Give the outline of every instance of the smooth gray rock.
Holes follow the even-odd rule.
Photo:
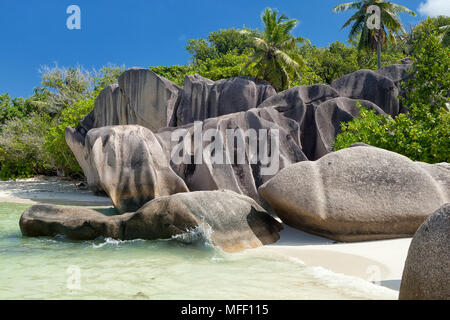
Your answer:
[[[448,202],[438,210],[419,228],[412,241],[409,250],[403,273],[399,297],[400,300],[450,300],[450,279],[449,275],[450,265],[450,205]]]
[[[293,227],[339,241],[349,242],[406,237],[412,236],[426,219],[438,208],[449,201],[447,188],[436,180],[420,166],[404,156],[374,147],[353,147],[329,154],[314,162],[307,161],[295,164],[283,170],[272,179],[259,188],[259,192],[285,223]]]
[[[175,164],[172,157],[172,168],[184,180],[190,191],[197,191],[227,189],[250,197],[266,207],[257,190],[259,186],[266,182],[282,169],[294,163],[307,160],[300,146],[298,123],[285,117],[274,109],[275,108],[260,108],[210,119],[180,128],[168,128],[160,130],[157,136],[166,153],[172,155],[182,143],[172,137],[174,133],[184,130],[191,141],[192,150],[187,150],[186,157],[187,161]],[[210,132],[214,133],[216,141],[222,141],[223,147],[219,150],[210,150],[215,146],[211,142],[211,137],[201,138],[199,144],[195,143],[195,130],[204,134]],[[267,137],[267,143],[258,142],[262,137]],[[198,158],[196,162],[194,146],[198,146],[197,151]],[[257,156],[256,161],[252,162],[252,155]],[[229,133],[236,136],[230,139]],[[265,155],[268,162],[262,161]],[[250,141],[257,141],[251,145]],[[273,150],[271,157],[269,150]]]
[[[107,127],[89,130],[84,143],[74,138],[74,129],[68,128],[66,132],[66,140],[83,170],[91,189],[96,192],[104,191],[110,196],[116,208],[122,212],[135,210],[151,199],[180,192],[227,189],[250,197],[265,206],[256,189],[285,167],[296,162],[307,160],[300,147],[298,123],[287,118],[272,108],[251,110],[211,119],[181,128],[166,128],[154,135],[150,130],[137,126],[127,126]],[[192,146],[184,150],[186,157],[178,162],[172,161],[180,139],[173,136],[181,131],[183,138],[188,135]],[[222,161],[216,161],[216,151],[210,150],[212,137],[203,139],[202,135],[212,131],[223,142]],[[196,142],[195,129],[200,129],[200,141]],[[200,154],[199,162],[194,160],[196,149]],[[258,156],[257,161],[252,162],[252,155]],[[254,144],[249,143],[251,137],[255,137]],[[267,137],[267,143],[258,140]],[[264,154],[262,147],[268,147]],[[274,156],[269,155],[271,149]],[[267,162],[263,161],[266,155]]]
[[[407,81],[414,77],[413,68],[413,64],[393,64],[395,65],[386,66],[378,70],[375,70],[375,72],[390,79],[395,83],[399,90],[401,89],[401,82],[403,81]]]
[[[429,174],[441,187],[442,185],[442,189],[446,194],[449,200],[450,198],[450,168],[449,164],[445,163],[435,164],[431,164],[420,162],[416,162],[416,164]]]
[[[342,97],[327,100],[327,101],[319,105],[315,111],[316,139],[315,159],[318,159],[333,151],[333,146],[337,136],[341,131],[341,126],[343,122],[349,122],[356,118],[360,117],[360,110],[357,105],[358,102],[365,108],[369,110],[375,110],[377,114],[386,114],[379,107],[370,101],[362,100],[358,100]]]
[[[443,168],[450,169],[450,163],[442,162],[443,163],[439,163],[435,164],[436,166],[443,167]]]
[[[176,119],[175,114],[177,107],[181,100],[182,90],[179,86],[147,69],[137,68],[133,68],[124,72],[119,78],[119,84],[112,84],[100,92],[96,99],[93,111],[84,117],[80,123],[76,128],[66,128],[65,137],[68,144],[71,148],[81,167],[86,171],[87,167],[85,155],[81,150],[84,148],[84,144],[87,134],[91,129],[109,126],[130,125],[140,125],[154,131],[172,124]]]
[[[179,86],[160,76],[148,69],[138,68],[133,68],[124,72],[119,78],[119,86],[127,100],[128,108],[128,115],[130,118],[126,124],[135,124],[143,126],[153,131],[157,131],[159,129],[170,125],[174,121],[173,117],[176,109],[181,100],[182,90]],[[119,122],[114,125],[119,125]]]
[[[98,184],[91,167],[89,155],[85,149],[85,142],[88,131],[85,131],[80,125],[76,128],[66,127],[65,130],[65,140],[83,171],[86,178],[91,191],[97,194],[101,194],[104,192]],[[91,113],[89,116],[93,114]]]
[[[101,237],[109,237],[119,239],[121,217],[109,217],[99,212],[90,209],[63,207],[51,205],[40,205],[33,205],[22,214],[19,223],[21,231],[24,236],[31,237],[49,236],[52,237],[59,235],[64,235],[71,239],[78,240],[92,240]]]
[[[93,113],[94,122],[92,128],[98,128],[107,126],[137,124],[140,120],[135,117],[135,113],[131,111],[127,98],[118,84],[112,84],[100,92],[95,101]]]
[[[317,134],[314,119],[314,115],[317,107],[327,100],[339,97],[337,91],[328,85],[320,84],[309,86],[299,86],[289,89],[269,98],[257,107],[262,108],[273,107],[284,116],[297,122],[300,127],[300,134],[299,138],[302,149],[308,159],[314,159],[316,139]]]
[[[197,75],[186,75],[183,92],[183,96],[180,104],[177,109],[176,116],[176,122],[172,122],[172,126],[180,126],[203,120],[220,116],[249,110],[256,107],[265,100],[276,93],[275,89],[266,82],[246,77],[239,77],[221,80],[215,82]]]
[[[390,79],[394,82],[399,91],[399,96],[406,97],[407,93],[407,85],[408,81],[414,78],[414,73],[413,69],[414,67],[412,63],[408,64],[409,63],[403,63],[401,64],[396,64],[384,67],[379,70],[376,70],[377,73]],[[402,100],[399,100],[399,107],[400,113],[407,113],[408,109],[403,106]]]
[[[392,116],[397,116],[399,113],[399,90],[396,85],[391,79],[376,72],[376,71],[363,69],[344,76],[332,82],[331,86],[342,96],[354,99],[361,99],[371,101],[381,108],[383,111]]]
[[[276,242],[279,238],[278,232],[282,229],[281,225],[253,200],[249,198],[230,191],[223,190],[211,192],[196,192],[180,194],[159,198],[148,203],[135,212],[108,217],[96,211],[80,208],[71,208],[48,205],[34,205],[23,213],[19,223],[23,235],[32,237],[64,235],[71,239],[80,240],[93,240],[99,237],[106,237],[122,240],[142,239],[146,240],[167,239],[174,238],[185,243],[194,242],[198,240],[207,240],[229,252],[235,252]]]
[[[252,199],[227,190],[185,193],[157,199],[147,204],[127,219],[124,234],[124,239],[142,238],[146,239],[159,238],[169,238],[174,235],[182,241],[188,242],[199,233],[210,238],[213,244],[220,247],[228,252],[235,252],[276,242],[279,238],[278,232],[282,229],[281,224],[274,219],[260,206]],[[191,232],[186,234],[187,229]]]
[[[87,179],[90,188],[96,191],[103,190],[111,199],[115,207],[121,212],[127,212],[136,210],[152,199],[177,193],[189,191],[182,179],[171,169],[170,160],[162,148],[154,134],[149,129],[136,125],[132,126],[123,126],[105,127],[89,130],[84,145],[78,144],[71,144],[69,139],[68,144],[81,160],[79,162]]]

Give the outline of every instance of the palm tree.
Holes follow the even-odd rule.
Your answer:
[[[339,12],[351,10],[357,10],[342,27],[343,29],[352,24],[349,36],[349,40],[353,40],[359,36],[358,50],[369,50],[373,52],[376,49],[378,57],[378,68],[381,68],[381,47],[385,44],[388,37],[393,41],[395,41],[394,35],[401,33],[404,34],[405,30],[399,18],[399,13],[407,13],[416,17],[416,13],[406,7],[393,3],[380,0],[361,0],[357,1],[341,4],[333,8],[333,12]],[[370,30],[367,26],[367,20],[370,16],[367,13],[368,8],[373,5],[379,6],[381,13],[381,26],[380,30]]]
[[[253,38],[254,42],[255,52],[252,58],[243,69],[245,70],[252,64],[257,71],[257,77],[270,82],[277,91],[284,90],[288,88],[291,82],[291,75],[300,80],[299,68],[304,63],[302,58],[299,53],[298,44],[306,41],[306,39],[299,37],[294,37],[291,33],[297,25],[298,21],[294,19],[290,19],[283,14],[278,16],[278,11],[267,8],[261,17],[265,27],[262,32],[256,31],[248,31]]]

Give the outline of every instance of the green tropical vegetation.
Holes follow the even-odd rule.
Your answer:
[[[11,99],[7,93],[0,96],[0,179],[11,179],[31,177],[37,174],[58,175],[70,177],[78,177],[82,175],[82,171],[65,141],[64,131],[66,126],[76,127],[82,118],[93,109],[95,98],[103,88],[117,81],[118,76],[124,71],[124,67],[107,66],[98,71],[87,71],[80,67],[73,68],[45,67],[41,70],[42,74],[41,86],[37,87],[34,94],[28,98],[17,98]]]
[[[416,32],[421,35],[413,45],[415,53],[413,59],[416,72],[414,79],[409,81],[407,95],[403,100],[405,105],[410,111],[406,114],[401,114],[394,119],[388,116],[378,115],[361,107],[361,117],[350,122],[342,124],[342,133],[338,135],[335,144],[335,151],[348,147],[353,143],[360,142],[393,151],[407,156],[413,160],[432,163],[445,162],[450,162],[450,111],[448,107],[448,98],[450,83],[450,48],[443,46],[441,37],[432,20],[429,19],[417,27]]]
[[[191,60],[185,65],[163,66],[150,66],[151,70],[183,87],[186,75],[198,74],[212,80],[217,80],[239,76],[250,76],[268,81],[279,91],[299,85],[309,85],[317,83],[329,83],[346,74],[362,69],[377,69],[379,60],[372,48],[373,40],[364,27],[363,8],[366,4],[375,2],[384,8],[383,50],[379,56],[382,65],[394,64],[407,57],[414,60],[417,77],[408,83],[408,94],[402,104],[411,111],[394,119],[377,115],[362,108],[361,113],[362,117],[342,126],[342,132],[336,141],[335,150],[347,147],[354,142],[363,142],[398,152],[417,160],[430,162],[449,161],[449,113],[445,103],[448,102],[449,34],[450,17],[430,18],[407,31],[403,30],[397,13],[408,11],[394,4],[377,1],[360,1],[338,7],[335,11],[356,9],[355,15],[346,24],[353,23],[349,41],[345,44],[337,41],[326,47],[317,47],[309,40],[297,35],[297,21],[269,8],[262,15],[263,31],[250,29],[246,27],[225,29],[211,32],[206,38],[188,40],[186,48]],[[64,140],[64,133],[67,126],[76,127],[82,118],[93,109],[95,98],[102,89],[115,82],[126,67],[106,66],[99,71],[87,70],[81,67],[60,68],[56,67],[43,67],[41,83],[29,98],[13,97],[6,93],[0,93],[0,179],[13,179],[33,176],[38,174],[57,175],[73,178],[82,176],[82,171]]]
[[[292,81],[291,77],[294,76],[293,80],[300,80],[300,66],[304,65],[304,61],[299,52],[299,44],[306,42],[305,38],[292,36],[292,32],[296,28],[298,21],[294,19],[290,19],[286,16],[270,9],[267,9],[262,16],[262,20],[264,24],[264,29],[262,32],[254,31],[248,31],[253,41],[255,50],[250,61],[245,65],[244,70],[247,70],[248,66],[252,66],[256,71],[256,77],[268,81],[278,91],[280,91],[288,89]]]

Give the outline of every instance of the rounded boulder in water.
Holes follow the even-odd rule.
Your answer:
[[[34,205],[23,213],[20,220],[20,227],[23,235],[33,237],[63,235],[71,239],[80,240],[93,240],[99,237],[127,240],[141,239],[146,240],[169,239],[173,238],[182,242],[195,242],[201,237],[228,252],[235,252],[264,245],[273,243],[279,240],[279,232],[282,228],[280,223],[272,217],[252,199],[228,190],[185,193],[159,198],[148,203],[135,212],[109,217],[90,209],[61,207],[50,205]]]
[[[182,193],[156,199],[148,203],[135,213],[126,219],[123,237],[127,240],[139,238],[148,239],[165,239],[173,237],[183,239],[183,234],[194,231],[210,236],[212,243],[228,252],[234,252],[273,243],[279,240],[279,231],[281,231],[281,224],[273,218],[260,206],[253,199],[228,190],[212,191]]]

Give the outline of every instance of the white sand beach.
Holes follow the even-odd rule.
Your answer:
[[[74,182],[62,180],[55,177],[41,177],[4,181],[0,181],[0,202],[10,202],[30,204],[44,203],[55,204],[61,204],[79,206],[112,206],[111,200],[107,197],[96,196],[88,190],[79,190]]]
[[[337,243],[331,240],[303,232],[292,228],[288,226],[284,226],[285,229],[281,233],[281,239],[276,244],[264,247],[265,250],[281,255],[298,259],[308,266],[319,266],[334,272],[363,279],[382,286],[399,291],[404,265],[412,238],[386,240],[352,243]]]
[[[401,278],[411,239],[399,239],[354,243],[337,243],[331,240],[303,232],[284,225],[284,229],[281,233],[281,239],[275,244],[252,250],[256,254],[272,255],[295,260],[308,266],[321,267],[336,273],[359,278],[397,291],[399,290]],[[38,177],[36,178],[13,181],[0,181],[0,202],[10,202],[31,204],[42,203],[61,204],[77,206],[101,207],[113,205],[108,197],[95,196],[89,190],[79,190],[73,182],[60,180],[56,178]]]

